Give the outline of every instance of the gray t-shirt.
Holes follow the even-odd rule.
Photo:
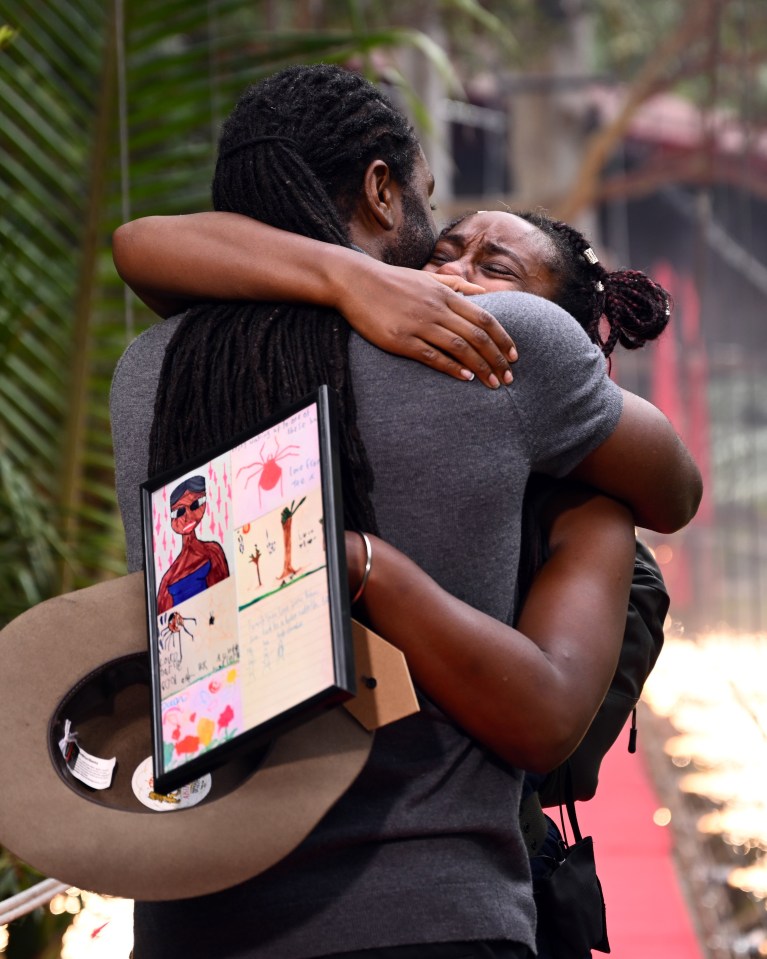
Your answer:
[[[528,859],[518,821],[522,773],[502,763],[422,697],[422,712],[378,731],[369,761],[357,781],[299,848],[266,874],[222,893],[189,901],[136,905],[136,959],[210,956],[219,959],[306,959],[330,953],[403,944],[480,939],[507,939],[534,947],[534,916]],[[571,317],[549,302],[525,293],[486,294],[476,301],[498,317],[514,338],[520,353],[511,387],[491,391],[478,382],[460,383],[420,365],[382,352],[352,334],[350,358],[360,429],[375,474],[374,504],[382,536],[413,558],[446,589],[499,620],[512,623],[519,549],[521,501],[530,471],[564,476],[613,432],[621,413],[621,392],[607,377],[604,359]],[[149,329],[127,349],[115,372],[111,400],[118,496],[126,529],[130,570],[142,566],[138,485],[146,478],[149,431],[165,348],[178,323],[178,318]]]

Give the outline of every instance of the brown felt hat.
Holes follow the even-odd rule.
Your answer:
[[[144,576],[137,573],[46,601],[18,617],[0,633],[0,724],[5,739],[0,754],[0,844],[46,875],[89,891],[142,900],[168,900],[207,894],[237,884],[269,868],[297,846],[355,780],[369,756],[373,735],[339,706],[276,738],[257,764],[254,759],[236,760],[213,772],[210,791],[198,805],[166,812],[152,811],[137,798],[131,785],[135,769],[152,754]],[[81,747],[94,756],[118,758],[110,789],[94,790],[73,778],[58,747],[67,718],[77,730]]]

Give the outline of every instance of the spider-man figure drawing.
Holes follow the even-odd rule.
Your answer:
[[[204,476],[198,475],[187,478],[173,490],[170,496],[171,514],[171,529],[182,538],[181,550],[161,580],[157,598],[158,613],[163,613],[229,576],[229,566],[223,549],[219,542],[200,540],[195,532],[206,512],[206,482]]]

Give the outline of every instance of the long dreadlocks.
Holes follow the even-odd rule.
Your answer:
[[[336,391],[340,423],[339,434],[346,527],[377,531],[371,499],[373,475],[356,423],[356,409],[348,365],[348,324],[336,311],[303,305],[224,302],[196,305],[183,318],[166,351],[150,440],[150,474],[156,474],[252,428],[276,410],[298,400],[325,382]],[[223,126],[212,190],[215,209],[244,214],[271,225],[327,242],[350,247],[346,223],[362,193],[364,171],[376,156],[386,160],[396,182],[406,185],[419,151],[418,141],[406,120],[376,88],[359,76],[332,66],[291,67],[246,90]]]

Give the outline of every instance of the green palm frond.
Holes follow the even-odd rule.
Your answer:
[[[17,33],[13,28],[3,24],[4,25],[0,25],[0,49],[6,46],[13,41]]]
[[[3,37],[14,41],[4,49],[0,86],[2,265],[5,281],[0,313],[0,453],[9,466],[1,496],[26,495],[27,505],[3,536],[17,547],[0,549],[0,583],[25,582],[7,611],[0,608],[0,621],[48,593],[74,588],[123,570],[122,538],[114,501],[108,406],[110,374],[132,331],[126,329],[123,288],[114,271],[109,253],[109,236],[124,216],[197,211],[209,207],[209,187],[219,126],[244,86],[284,65],[297,62],[339,62],[380,49],[416,45],[435,63],[446,79],[455,80],[445,53],[424,34],[406,27],[362,29],[360,16],[348,25],[316,31],[298,30],[265,31],[261,6],[236,0],[194,5],[182,0],[125,2],[125,24],[115,23],[116,6],[97,0],[73,0],[69,3],[9,0]],[[47,561],[29,572],[29,554],[47,550]],[[151,318],[137,307],[137,330]],[[121,102],[118,76],[123,70],[125,95]]]
[[[88,303],[84,294],[90,269],[88,233],[95,221],[92,160],[97,150],[100,84],[94,82],[103,68],[105,24],[102,3],[78,3],[76,11],[61,6],[49,16],[40,4],[17,3],[7,17],[16,33],[13,43],[4,50],[0,78],[0,135],[4,143],[0,189],[2,217],[4,291],[0,314],[0,446],[3,462],[2,497],[15,508],[4,518],[16,547],[0,553],[0,581],[24,581],[23,590],[14,594],[16,600],[36,601],[60,587],[63,569],[80,565],[75,537],[66,535],[88,490],[85,474],[67,475],[67,453],[78,425],[73,417],[79,395],[88,395]],[[20,560],[25,554],[31,559],[25,571]],[[14,608],[1,610],[4,620]],[[67,556],[74,566],[61,562]]]
[[[462,14],[469,20],[474,22],[491,36],[508,52],[518,55],[520,51],[520,44],[509,21],[514,19],[507,14],[505,20],[486,8],[476,0],[444,0],[445,9],[454,10]],[[510,9],[507,13],[513,13]]]

